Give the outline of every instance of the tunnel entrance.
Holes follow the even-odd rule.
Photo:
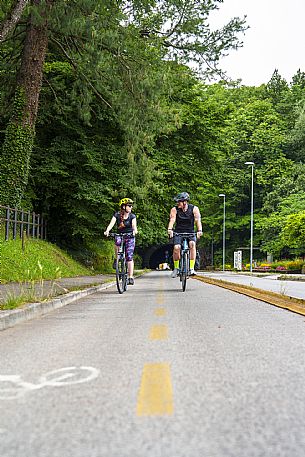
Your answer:
[[[151,269],[157,269],[160,264],[167,262],[173,270],[173,243],[168,243],[166,244],[162,244],[154,245],[146,249],[139,252],[143,260],[143,267]],[[197,253],[195,265],[195,270],[204,269],[207,264],[208,266],[208,260],[206,252],[204,248],[197,248]]]
[[[149,248],[145,253],[143,261],[144,267],[152,269],[158,268],[159,264],[167,262],[172,265],[173,244],[169,244],[155,245]]]

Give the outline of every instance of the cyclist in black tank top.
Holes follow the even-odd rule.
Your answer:
[[[170,238],[174,237],[174,249],[173,253],[174,267],[172,277],[176,277],[179,272],[179,266],[181,247],[181,237],[178,233],[189,233],[194,235],[189,241],[190,253],[190,266],[191,274],[195,274],[194,266],[196,255],[196,243],[195,224],[197,229],[197,238],[199,239],[202,234],[202,228],[200,212],[197,206],[188,203],[190,198],[188,192],[182,192],[176,196],[174,200],[178,203],[170,210],[170,218],[168,226],[168,234]],[[175,225],[175,231],[178,235],[173,235],[173,229]]]
[[[110,231],[116,223],[117,227],[118,234],[129,234],[130,236],[125,239],[126,258],[128,267],[128,284],[133,286],[134,282],[133,274],[134,272],[134,266],[133,255],[135,247],[135,236],[137,233],[137,225],[136,216],[132,212],[133,201],[127,197],[120,200],[119,207],[120,205],[120,211],[115,212],[109,224],[104,233],[108,237]],[[117,256],[118,249],[121,243],[121,238],[117,237],[115,241],[116,251]]]

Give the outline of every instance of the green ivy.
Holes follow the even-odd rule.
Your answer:
[[[15,207],[19,206],[26,187],[28,180],[30,164],[30,158],[33,146],[34,138],[35,134],[34,129],[27,125],[22,125],[23,112],[25,104],[25,95],[23,87],[16,91],[12,116],[10,121],[6,129],[4,141],[1,154],[0,183],[0,203],[4,205]]]

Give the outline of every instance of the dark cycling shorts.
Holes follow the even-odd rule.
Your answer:
[[[132,235],[125,237],[125,250],[126,260],[128,261],[132,261],[133,259],[133,255],[135,247],[135,237]],[[121,242],[121,236],[117,236],[115,239],[115,242],[116,246],[120,246]]]
[[[183,236],[179,235],[174,235],[173,240],[173,244],[176,245],[181,245]],[[192,233],[190,233],[188,240],[191,241],[197,242],[196,241],[196,235]]]

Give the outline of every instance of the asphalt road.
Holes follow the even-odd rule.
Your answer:
[[[168,272],[154,272],[139,278],[125,295],[119,295],[114,288],[93,295],[39,318],[0,332],[0,457],[268,457],[300,457],[304,455],[305,441],[303,426],[305,419],[305,328],[304,317],[229,291],[191,279],[186,293],[181,293],[179,279],[171,279]]]

